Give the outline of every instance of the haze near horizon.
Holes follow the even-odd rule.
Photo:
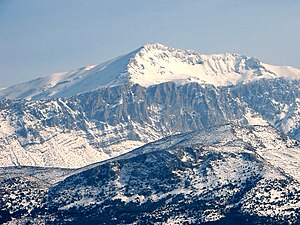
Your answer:
[[[88,0],[84,1],[56,0],[49,1],[33,0],[24,1],[18,0],[1,0],[0,5],[0,87],[4,87],[29,80],[55,72],[67,71],[91,64],[98,64],[105,61],[136,49],[144,44],[157,42],[172,47],[184,49],[192,49],[204,54],[229,52],[253,56],[264,62],[277,65],[289,65],[300,68],[300,45],[298,39],[300,31],[295,28],[300,26],[300,2],[292,0],[282,2],[266,0],[262,1],[255,0],[251,1],[217,0],[190,1],[168,0],[161,1],[153,0],[142,2],[133,0],[127,1],[104,1]]]

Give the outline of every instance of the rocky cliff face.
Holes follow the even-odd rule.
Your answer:
[[[1,100],[0,124],[1,128],[0,141],[0,161],[2,166],[21,165],[54,166],[73,168],[86,165],[122,154],[134,148],[169,135],[191,131],[229,122],[237,124],[270,124],[299,139],[299,81],[289,81],[285,79],[261,79],[257,81],[230,86],[220,87],[195,83],[180,85],[170,82],[152,86],[146,88],[139,85],[124,85],[106,88],[68,98],[62,98],[36,101],[32,100]]]
[[[29,221],[34,224],[100,224],[137,224],[141,223],[154,224],[158,223],[203,224],[299,224],[300,178],[298,171],[300,160],[300,146],[299,142],[288,137],[271,127],[256,126],[252,127],[244,127],[232,125],[222,125],[203,130],[168,137],[146,145],[122,156],[75,171],[53,170],[53,174],[58,174],[62,176],[69,173],[69,177],[57,183],[52,183],[43,184],[44,180],[50,180],[51,172],[43,178],[36,175],[32,177],[28,171],[23,173],[21,182],[15,182],[11,175],[4,175],[4,179],[12,181],[5,183],[6,190],[21,188],[22,183],[27,182],[36,188],[22,196],[20,192],[14,193],[15,199],[13,207],[7,206],[7,198],[12,198],[11,194],[0,198],[1,204],[5,204],[6,213],[2,214],[3,221],[12,221],[25,223]],[[27,200],[32,203],[27,211],[22,211]],[[37,185],[36,178],[42,178]]]

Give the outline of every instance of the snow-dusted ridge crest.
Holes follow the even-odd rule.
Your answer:
[[[173,82],[180,84],[195,82],[202,84],[211,84],[217,86],[222,86],[233,85],[240,82],[249,82],[263,78],[270,79],[283,77],[287,79],[294,80],[300,79],[300,70],[289,66],[275,66],[263,63],[255,58],[237,54],[229,54],[231,53],[206,55],[190,50],[183,50],[169,47],[161,44],[156,43],[154,44],[147,44],[129,53],[104,63],[96,65],[92,65],[68,72],[56,73],[20,84],[15,85],[4,89],[0,89],[0,97],[15,99],[25,98],[26,99],[42,99],[62,97],[68,97],[98,89],[119,85],[128,84],[138,84],[145,87],[167,82]]]

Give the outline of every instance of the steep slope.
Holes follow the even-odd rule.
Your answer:
[[[199,131],[172,136],[144,146],[126,154],[110,160],[92,165],[71,176],[42,193],[37,198],[47,199],[29,212],[18,211],[16,206],[13,215],[4,217],[6,221],[25,222],[30,221],[34,224],[46,223],[51,224],[129,224],[153,224],[157,223],[164,224],[260,224],[299,224],[300,196],[300,177],[298,171],[300,164],[300,143],[284,135],[271,127],[256,126],[252,127],[243,127],[232,125],[222,125]]]
[[[202,84],[211,84],[217,86],[223,86],[252,81],[263,78],[269,79],[283,77],[287,79],[296,80],[300,79],[300,70],[295,68],[275,66],[262,63],[255,58],[236,54],[222,54],[204,55],[194,51],[171,48],[160,44],[148,44],[128,54],[102,64],[89,66],[73,71],[65,73],[57,73],[41,78],[21,84],[18,84],[0,91],[0,96],[13,99],[42,99],[73,96],[77,94],[87,92],[101,88],[124,84],[138,84],[145,87],[166,82],[173,82],[180,84],[195,82]]]
[[[282,112],[280,120],[278,121],[276,125],[285,132],[298,139],[300,139],[300,100],[298,97],[295,102],[291,103],[286,109],[284,112]]]
[[[3,166],[21,165],[65,167],[79,167],[119,155],[144,144],[172,134],[189,131],[228,121],[234,121],[245,120],[240,109],[232,99],[227,94],[217,95],[215,87],[202,87],[198,85],[193,85],[176,87],[174,83],[166,83],[150,88],[144,88],[140,86],[119,86],[88,93],[72,98],[41,101],[3,101],[3,107],[0,113],[0,124],[2,131],[0,135],[0,161]],[[181,120],[175,120],[177,115],[181,115]]]
[[[4,100],[0,102],[0,162],[2,166],[11,166],[16,165],[61,167],[72,168],[79,167],[120,155],[142,145],[169,135],[191,131],[229,122],[240,124],[271,124],[296,138],[300,136],[296,110],[300,95],[300,88],[299,81],[290,81],[283,79],[262,79],[252,82],[231,86],[217,87],[195,83],[180,85],[173,83],[165,83],[145,88],[138,85],[126,85],[107,88],[69,98],[34,101],[20,100]],[[295,122],[291,125],[291,115]]]

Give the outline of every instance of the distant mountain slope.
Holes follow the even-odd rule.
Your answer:
[[[167,137],[156,142],[151,143],[119,157],[84,168],[55,185],[44,189],[40,185],[38,190],[44,191],[26,192],[24,196],[16,191],[13,196],[1,196],[0,204],[4,205],[3,221],[11,221],[25,223],[29,221],[34,224],[112,224],[220,224],[299,224],[300,220],[300,178],[298,170],[300,163],[300,142],[288,137],[271,127],[253,126],[244,127],[226,124],[199,131]],[[42,202],[37,204],[28,211],[22,211],[26,201]],[[17,190],[21,183],[11,182],[5,185],[6,190]],[[11,198],[15,199],[13,207],[6,203]],[[27,179],[30,185],[37,185],[33,179],[30,183]]]
[[[0,91],[0,96],[13,99],[42,99],[73,96],[77,94],[84,93],[106,87],[116,86],[122,84],[138,84],[145,87],[166,82],[173,82],[180,84],[195,82],[202,84],[212,84],[216,86],[223,86],[252,81],[263,78],[271,79],[283,77],[292,80],[300,80],[300,70],[292,67],[275,66],[262,63],[255,58],[236,54],[220,54],[204,55],[194,51],[171,48],[160,44],[148,44],[130,53],[102,64],[89,66],[74,71],[63,73],[57,73],[41,78],[12,86]]]
[[[299,109],[298,104],[300,97],[300,86],[299,81],[289,81],[285,79],[261,79],[253,82],[231,86],[217,87],[195,83],[180,85],[173,83],[165,83],[145,88],[138,85],[126,85],[107,88],[64,99],[53,99],[36,101],[20,100],[0,100],[0,165],[5,166],[21,165],[34,166],[42,166],[74,168],[79,167],[120,155],[149,142],[174,134],[192,131],[230,122],[238,124],[271,124],[296,138],[300,137]]]

